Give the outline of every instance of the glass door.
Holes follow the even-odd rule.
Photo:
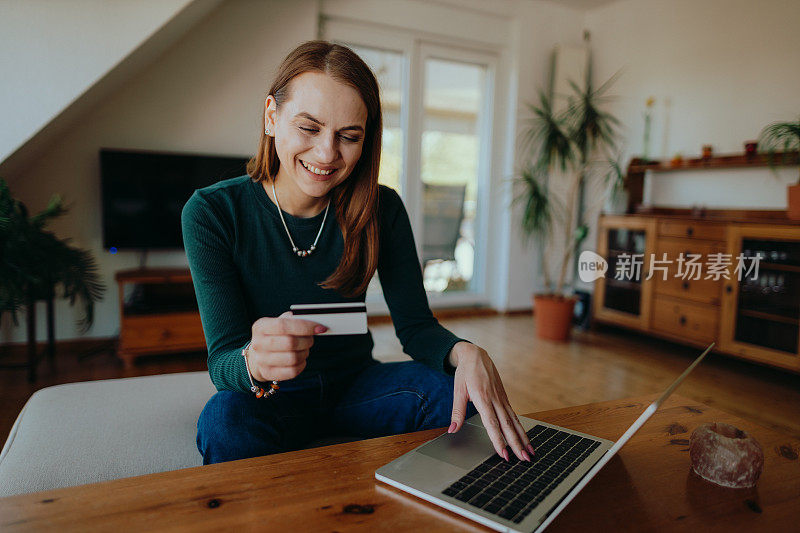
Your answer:
[[[746,227],[734,227],[729,230],[728,246],[734,268],[740,265],[737,271],[732,270],[730,278],[726,283],[723,297],[722,342],[724,350],[750,358],[796,369],[800,367],[798,355],[800,344],[800,228],[750,226]],[[737,258],[740,254],[742,258],[741,264]]]
[[[380,93],[383,123],[381,156],[379,176],[379,183],[386,185],[398,191],[402,197],[403,191],[402,179],[404,139],[403,130],[403,75],[405,68],[405,61],[402,52],[386,50],[362,46],[349,45],[367,64],[375,74],[380,88]]]
[[[655,220],[635,217],[605,215],[600,218],[599,229],[598,254],[607,261],[607,269],[604,275],[596,280],[593,307],[593,313],[595,317],[606,322],[643,329],[649,329],[653,284],[653,279],[647,280],[648,259],[654,252]]]
[[[403,52],[367,46],[362,46],[345,43],[363,59],[374,73],[379,84],[383,125],[379,182],[396,190],[402,197],[404,189],[404,152],[406,140],[404,124],[405,119],[403,103],[406,92],[406,78],[407,62]],[[370,301],[382,301],[382,291],[377,273],[372,278],[368,287],[367,297]]]
[[[642,276],[641,267],[645,253],[646,233],[645,229],[613,228],[607,230],[608,250],[607,256],[608,266],[603,304],[605,308],[629,314],[637,317],[641,316],[642,290]]]
[[[432,43],[413,33],[387,31],[349,22],[325,19],[322,28],[323,37],[349,46],[365,60],[375,73],[380,86],[384,121],[381,164],[379,182],[399,191],[409,214],[423,274],[423,282],[432,307],[488,304],[486,274],[489,225],[492,140],[495,102],[493,96],[499,53],[493,50],[463,48],[455,44]],[[377,275],[370,284],[366,298],[375,311],[385,311]]]
[[[422,118],[420,175],[422,186],[421,200],[423,217],[420,231],[421,239],[420,252],[425,288],[430,293],[476,291],[473,285],[477,242],[480,223],[478,197],[485,154],[481,147],[487,143],[487,96],[489,72],[486,64],[465,61],[459,58],[443,58],[437,56],[452,55],[442,50],[434,50],[424,61],[423,108]]]
[[[739,287],[737,302],[737,311],[734,340],[792,354],[797,352],[800,327],[800,242],[753,239],[742,239],[742,253],[744,257],[760,257],[758,264],[758,273],[754,271],[756,260],[751,260],[753,272],[741,280],[737,280]]]

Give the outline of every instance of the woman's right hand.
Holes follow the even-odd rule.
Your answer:
[[[305,367],[310,348],[313,344],[313,334],[326,332],[328,328],[318,323],[293,317],[291,312],[287,311],[278,317],[262,317],[253,323],[251,343],[248,349],[248,363],[253,379],[262,382],[289,380],[299,375]]]

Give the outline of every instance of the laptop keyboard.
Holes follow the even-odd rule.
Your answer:
[[[599,446],[600,442],[538,424],[527,433],[536,452],[531,458],[531,462],[521,461],[511,452],[509,462],[495,454],[444,490],[444,494],[519,524],[565,478],[593,451]]]

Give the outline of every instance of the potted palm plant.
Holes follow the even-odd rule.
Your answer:
[[[599,179],[601,184],[617,193],[622,184],[621,166],[614,160],[613,153],[617,142],[619,121],[604,108],[610,98],[605,94],[616,78],[616,74],[596,89],[588,72],[584,88],[571,81],[573,93],[563,111],[555,111],[551,98],[539,91],[539,103],[528,106],[533,116],[523,134],[523,146],[530,152],[528,162],[516,180],[520,187],[514,201],[523,204],[521,215],[521,227],[527,239],[535,238],[544,259],[541,265],[543,290],[533,296],[534,314],[536,320],[538,337],[553,340],[566,340],[570,332],[575,301],[571,287],[567,287],[567,273],[573,257],[588,233],[588,226],[584,218],[585,192],[589,183]],[[563,201],[551,193],[555,179],[567,180]],[[604,201],[603,195],[593,195],[591,202]],[[558,276],[551,275],[553,267]]]
[[[767,154],[771,164],[777,163],[776,151],[782,152],[781,162],[786,163],[790,154],[794,153],[795,158],[800,150],[800,117],[797,122],[775,122],[765,127],[760,133],[758,143],[760,151]],[[787,186],[787,215],[789,219],[800,220],[800,178],[797,183]]]
[[[78,324],[82,332],[87,331],[93,323],[95,302],[101,299],[105,288],[100,279],[95,261],[90,252],[71,246],[68,239],[61,240],[44,228],[49,221],[66,213],[67,209],[58,195],[53,196],[44,210],[30,217],[26,206],[20,201],[13,198],[6,182],[0,178],[0,316],[8,311],[17,325],[17,313],[23,306],[29,309],[28,317],[32,317],[31,308],[39,299],[51,302],[54,297],[60,296],[69,300],[71,305],[79,298],[83,304],[83,316],[78,319]],[[35,342],[29,334],[28,343]]]

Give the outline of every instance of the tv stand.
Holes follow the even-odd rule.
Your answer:
[[[115,276],[118,285],[120,308],[120,334],[118,355],[129,369],[137,358],[143,355],[198,351],[205,351],[206,345],[190,272],[187,268],[141,268],[118,271]]]

